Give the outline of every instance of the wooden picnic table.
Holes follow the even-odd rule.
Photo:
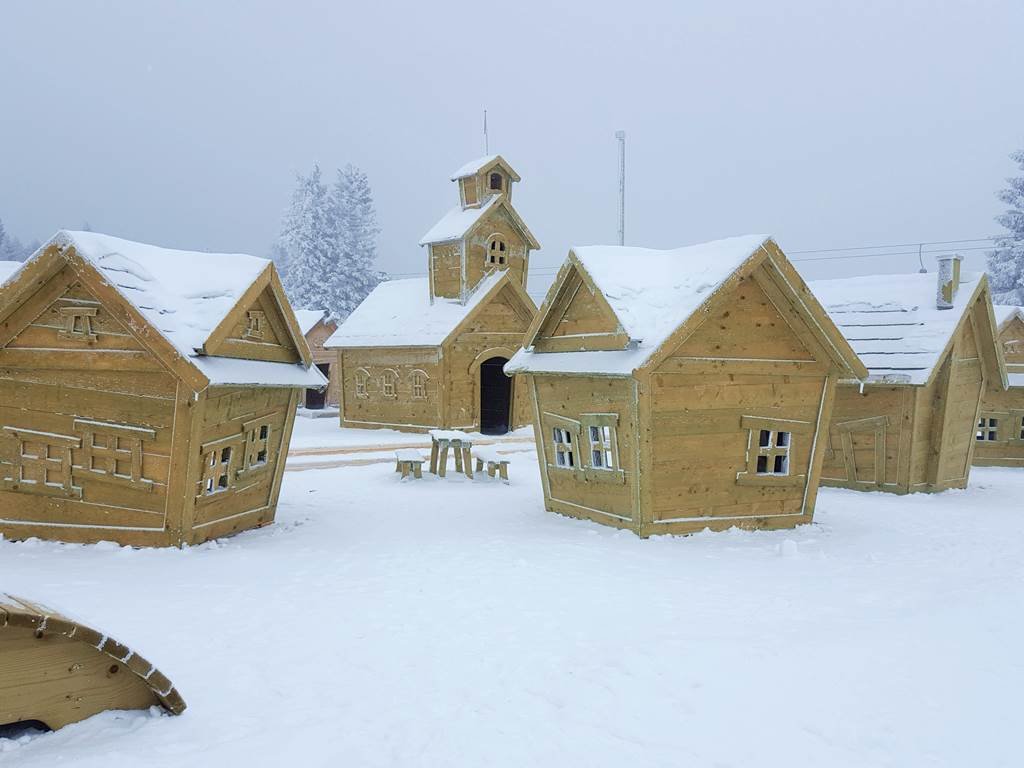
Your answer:
[[[433,430],[429,432],[432,441],[429,471],[441,477],[445,477],[448,453],[450,447],[454,452],[456,472],[464,472],[467,477],[473,478],[471,451],[472,445],[472,437],[468,434],[458,430]]]

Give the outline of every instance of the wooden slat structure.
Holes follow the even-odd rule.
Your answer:
[[[141,655],[108,635],[38,604],[16,597],[0,594],[0,726],[39,721],[52,730],[107,710],[144,709],[158,705],[171,714],[181,714],[186,708],[185,702],[168,678]]]
[[[790,527],[812,521],[827,427],[837,379],[866,375],[866,370],[774,241],[764,236],[744,236],[666,252],[621,246],[572,249],[526,336],[523,349],[505,369],[524,378],[533,396],[535,435],[547,509],[631,530],[644,537],[656,533],[689,533],[705,529]]]
[[[499,434],[529,422],[529,399],[518,383],[502,380],[501,367],[515,352],[537,309],[525,291],[530,251],[541,247],[511,204],[512,185],[520,178],[502,157],[495,155],[471,162],[452,175],[460,189],[460,204],[448,212],[419,242],[428,250],[428,278],[387,281],[378,286],[324,345],[338,354],[341,426],[422,432],[434,429],[464,429]]]
[[[1024,309],[1014,306],[998,305],[994,307],[999,334],[998,342],[1003,352],[1007,368],[1008,388],[1003,391],[985,390],[976,428],[973,466],[987,466],[1024,467]]]
[[[38,537],[80,542],[111,540],[130,545],[162,546],[194,543],[272,522],[296,406],[305,388],[327,383],[316,368],[270,261],[241,255],[200,254],[162,249],[93,233],[61,232],[0,287],[0,531],[6,538]]]
[[[983,397],[1002,401],[1007,381],[1003,356],[995,341],[997,335],[987,279],[984,275],[960,275],[959,259],[949,256],[936,274],[886,275],[815,281],[810,285],[870,371],[866,382],[840,382],[832,413],[822,474],[822,485],[897,493],[930,492],[967,487],[972,459],[977,452],[976,427]]]

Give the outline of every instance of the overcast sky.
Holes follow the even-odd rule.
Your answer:
[[[34,2],[0,6],[0,219],[23,240],[90,223],[93,229],[161,245],[265,254],[276,235],[296,175],[318,161],[326,172],[351,161],[369,173],[379,211],[381,268],[401,273],[426,269],[418,239],[458,198],[450,171],[483,152],[481,110],[488,109],[492,151],[501,152],[522,176],[513,201],[543,246],[532,265],[540,271],[561,262],[571,245],[616,241],[617,128],[628,132],[627,243],[665,248],[750,232],[773,233],[785,251],[979,237],[997,233],[995,189],[1016,169],[1006,155],[1024,143],[1024,3],[1019,1],[708,2],[425,2]],[[801,263],[807,277],[916,269],[916,257]]]

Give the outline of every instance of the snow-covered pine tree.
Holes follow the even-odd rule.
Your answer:
[[[0,219],[0,254],[3,254],[5,251],[5,247],[6,237],[5,230],[3,224],[2,219]]]
[[[332,202],[326,187],[322,182],[320,168],[316,165],[308,176],[299,175],[290,206],[284,218],[280,243],[285,253],[286,270],[282,282],[294,308],[328,308],[334,311],[336,306],[335,285],[339,248]]]
[[[1008,206],[1006,212],[996,217],[996,221],[1006,229],[1007,233],[996,238],[996,247],[988,255],[988,269],[995,303],[1024,305],[1024,174],[1008,179],[1008,187],[998,193],[999,200]],[[1024,173],[1024,149],[1010,155]]]
[[[376,237],[379,233],[372,193],[367,175],[360,168],[348,163],[344,169],[339,169],[332,193],[332,198],[340,252],[337,277],[335,284],[337,303],[330,308],[341,319],[347,317],[386,276],[375,269],[376,253]]]

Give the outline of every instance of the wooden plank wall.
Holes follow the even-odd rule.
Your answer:
[[[628,378],[569,376],[534,376],[521,378],[533,391],[536,407],[534,416],[538,440],[538,458],[544,483],[545,503],[548,510],[619,527],[637,528],[636,485],[639,474],[637,459],[638,455],[635,382]],[[557,416],[579,421],[583,413],[612,413],[618,415],[617,436],[620,466],[624,474],[622,483],[608,483],[557,466],[553,454],[553,429],[561,423]]]
[[[507,288],[491,300],[444,348],[445,379],[447,388],[444,421],[447,428],[478,428],[480,399],[479,382],[479,357],[488,350],[505,349],[513,353],[518,350],[532,317],[523,314],[506,294]],[[512,427],[531,423],[529,392],[518,380],[513,382]]]
[[[67,267],[15,313],[33,320],[0,351],[0,426],[64,435],[80,442],[71,453],[73,484],[80,489],[80,498],[43,495],[22,485],[16,490],[0,490],[0,532],[11,539],[33,536],[85,542],[109,539],[129,544],[160,545],[171,543],[164,527],[175,408],[176,381],[88,292],[74,281]],[[140,490],[121,480],[87,470],[80,443],[85,439],[76,418],[153,430],[154,436],[143,439],[141,477],[152,481],[150,490]],[[89,323],[97,336],[92,342],[65,338],[61,307],[84,307],[96,309]],[[8,429],[0,431],[0,459],[5,477],[14,478],[13,464],[22,445]],[[69,282],[65,290],[59,290],[62,282]]]
[[[653,464],[648,482],[652,484],[652,532],[689,532],[705,528],[722,529],[736,525],[758,527],[786,527],[810,520],[810,513],[803,514],[806,485],[810,470],[814,432],[827,390],[825,372],[805,376],[732,373],[719,367],[713,371],[696,369],[686,373],[659,370],[652,377],[652,444]],[[790,420],[808,425],[803,433],[793,433],[790,454],[790,474],[805,476],[804,482],[783,486],[737,485],[737,473],[746,472],[749,431],[741,426],[743,416]]]
[[[433,295],[438,297],[457,298],[461,296],[462,277],[461,254],[461,241],[456,241],[429,245],[431,265],[430,263]]]
[[[881,384],[865,386],[861,392],[859,385],[841,384],[837,386],[821,480],[822,485],[867,490],[887,490],[891,492],[907,492],[911,437],[914,421],[914,396],[913,387]],[[884,445],[878,445],[879,430],[874,422],[879,419],[884,420]],[[852,461],[846,452],[851,446],[853,450]]]
[[[988,387],[983,395],[981,415],[997,418],[999,425],[997,442],[976,442],[973,462],[974,466],[1001,466],[1024,467],[1024,386],[1011,386],[1007,391],[993,393]],[[1024,375],[1024,323],[1015,317],[1000,333],[999,340],[1003,347],[1008,370],[1012,377]]]
[[[275,510],[271,500],[276,470],[286,457],[294,412],[290,406],[294,401],[295,390],[280,388],[244,388],[216,387],[209,390],[203,407],[198,417],[201,421],[198,444],[190,446],[192,461],[200,465],[203,460],[201,445],[226,437],[243,434],[243,424],[247,421],[269,417],[270,437],[267,468],[251,479],[238,479],[234,488],[207,496],[199,481],[190,489],[197,500],[189,543],[196,543],[272,521]]]
[[[953,350],[942,442],[935,485],[937,489],[966,487],[974,449],[978,411],[984,387],[984,376],[971,314],[960,328]]]
[[[468,254],[466,263],[467,291],[471,291],[481,280],[496,268],[487,262],[487,248],[490,237],[497,234],[504,238],[508,248],[506,252],[507,264],[505,268],[519,284],[525,286],[525,274],[527,263],[527,244],[507,213],[501,208],[493,209],[467,233],[466,241]]]
[[[419,348],[382,348],[348,349],[339,352],[339,377],[341,384],[341,426],[360,428],[386,428],[418,431],[442,427],[442,403],[444,396],[444,372],[439,347]],[[412,399],[412,374],[414,370],[422,370],[428,375],[426,399]],[[396,398],[386,398],[382,391],[382,375],[386,369],[398,372]],[[356,375],[361,367],[369,372],[366,398],[356,397]]]

